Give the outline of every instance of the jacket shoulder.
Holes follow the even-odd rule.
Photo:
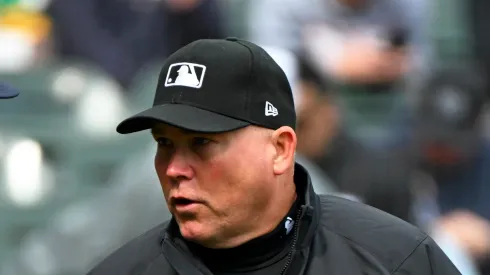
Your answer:
[[[390,270],[394,270],[400,266],[429,236],[416,227],[394,216],[373,207],[357,202],[329,195],[320,195],[321,213],[321,227],[345,239],[347,243],[372,255],[384,266]]]
[[[168,222],[164,222],[141,235],[133,239],[112,253],[95,266],[87,275],[107,275],[116,274],[120,275],[125,274],[140,274],[150,266],[161,254],[161,245],[164,231],[168,225]]]

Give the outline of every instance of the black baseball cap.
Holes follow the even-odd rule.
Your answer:
[[[11,86],[4,83],[0,83],[0,99],[4,99],[13,98],[19,95],[19,92]]]
[[[283,126],[289,126],[295,130],[296,116],[291,88],[285,73],[267,52],[256,44],[235,38],[224,39],[203,39],[195,41],[181,48],[166,59],[160,74],[152,107],[125,120],[118,125],[117,131],[122,134],[127,134],[152,128],[155,122],[161,122],[190,131],[209,133],[216,133],[234,130],[250,125],[254,125],[272,129],[277,129]]]
[[[487,87],[487,81],[482,73],[478,68],[461,63],[454,66],[449,66],[436,70],[423,89],[420,94],[420,101],[416,111],[416,136],[421,147],[421,153],[423,158],[431,157],[430,162],[435,155],[440,163],[439,156],[448,156],[442,160],[451,162],[465,160],[465,156],[474,154],[480,149],[481,129],[481,116],[484,110]]]
[[[481,72],[475,68],[459,65],[458,67],[448,66],[437,71],[428,81],[421,93],[420,103],[417,109],[418,123],[419,129],[430,134],[437,132],[451,131],[457,133],[472,132],[478,124],[478,121],[484,107],[485,95],[487,88],[487,84],[485,79]],[[442,134],[450,139],[452,135]]]

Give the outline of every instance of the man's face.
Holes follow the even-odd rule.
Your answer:
[[[151,130],[158,144],[158,148],[155,158],[155,167],[170,211],[176,219],[183,237],[189,240],[205,245],[210,246],[222,239],[232,239],[242,233],[252,230],[259,218],[258,214],[269,208],[276,191],[274,168],[274,158],[276,150],[271,140],[271,131],[251,126],[238,130],[226,133],[214,134],[204,134],[188,132],[161,123]]]

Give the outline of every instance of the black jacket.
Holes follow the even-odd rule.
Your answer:
[[[295,241],[287,262],[286,274],[373,275],[386,275],[391,274],[402,275],[456,275],[460,273],[431,238],[413,226],[384,212],[363,204],[327,195],[318,195],[314,192],[308,174],[301,166],[297,165],[295,181],[299,189],[298,194],[303,194],[304,203],[298,220],[295,224]],[[184,243],[171,232],[170,228],[176,224],[173,220],[155,228],[130,242],[118,250],[93,269],[88,275],[201,275],[210,274],[199,262],[190,255]]]

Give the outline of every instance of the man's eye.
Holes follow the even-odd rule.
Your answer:
[[[158,146],[165,147],[171,146],[172,144],[172,143],[169,139],[165,138],[160,138],[162,137],[156,139],[156,140],[158,144]]]
[[[205,138],[198,137],[193,139],[193,145],[196,146],[200,146],[208,144],[212,140]]]

